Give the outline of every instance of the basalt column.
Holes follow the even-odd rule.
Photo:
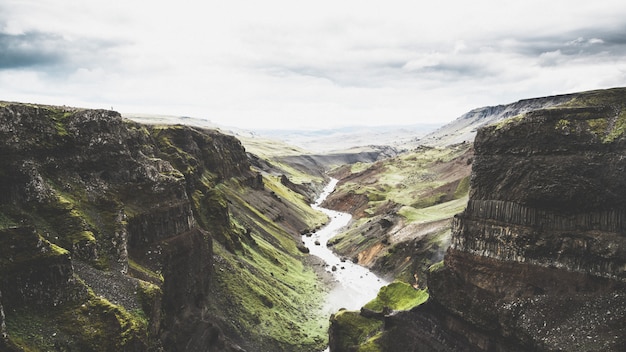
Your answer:
[[[625,114],[616,106],[541,110],[495,125],[480,129],[475,140],[476,154],[472,173],[470,197],[466,210],[454,218],[452,243],[446,255],[443,269],[433,272],[429,280],[431,300],[414,311],[388,318],[387,329],[393,331],[385,338],[391,341],[405,340],[402,348],[415,351],[563,351],[618,351],[626,345],[626,295],[624,291],[626,280],[626,140],[623,129]]]

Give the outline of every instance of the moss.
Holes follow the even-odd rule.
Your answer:
[[[52,307],[46,310],[25,308],[7,312],[7,330],[12,342],[27,351],[68,350],[94,351],[131,350],[138,346],[142,346],[145,342],[147,332],[145,323],[122,308],[112,304],[104,299],[92,295],[89,300],[83,303]]]
[[[444,261],[442,260],[438,262],[433,264],[428,268],[429,272],[435,272],[440,270],[444,268]]]
[[[575,98],[566,103],[559,106],[569,108],[598,106],[599,107],[610,107],[615,112],[615,116],[605,116],[601,117],[603,121],[597,121],[591,124],[591,129],[602,133],[603,138],[603,142],[608,143],[612,142],[617,139],[623,138],[626,134],[626,88],[614,88],[612,89],[598,90],[579,93]],[[604,125],[604,129],[600,128]]]
[[[496,130],[498,130],[517,123],[524,119],[525,115],[525,114],[522,114],[507,118],[496,123],[495,126]]]
[[[381,161],[370,164],[360,164],[352,171],[353,175],[361,174],[355,181],[348,181],[338,185],[335,194],[347,194],[351,192],[367,195],[369,201],[366,213],[371,215],[378,214],[381,207],[387,206],[385,200],[406,206],[413,205],[417,207],[424,207],[433,205],[440,201],[440,195],[434,195],[422,196],[431,190],[441,186],[446,183],[441,180],[440,164],[452,161],[466,153],[470,149],[470,144],[462,144],[445,148],[421,148],[414,151]],[[361,179],[367,179],[366,184]],[[423,203],[416,204],[422,200],[424,199]]]
[[[385,350],[379,343],[384,333],[382,332],[377,333],[377,334],[370,338],[364,343],[358,347],[357,352],[381,352]]]
[[[364,307],[373,311],[382,312],[385,307],[394,310],[408,310],[425,302],[428,298],[428,294],[426,290],[417,290],[405,282],[396,281],[381,288],[375,299],[367,303]]]
[[[571,124],[572,123],[568,120],[564,119],[559,119],[555,125],[555,128],[558,130],[563,130],[569,128],[569,127]]]
[[[604,141],[604,136],[606,135],[608,124],[608,120],[605,118],[601,118],[597,119],[591,119],[587,120],[588,129],[595,135],[603,139]]]
[[[327,342],[328,319],[322,310],[322,287],[317,286],[317,278],[314,272],[304,266],[296,259],[275,248],[259,236],[254,236],[257,246],[244,245],[246,256],[237,256],[223,250],[219,244],[215,246],[216,255],[220,257],[216,270],[216,285],[215,289],[218,293],[214,298],[212,309],[219,314],[237,318],[237,324],[231,328],[236,329],[241,336],[247,336],[261,350],[270,346],[281,346],[285,350],[313,351],[322,349]]]
[[[462,178],[458,184],[458,185],[454,193],[454,198],[457,199],[467,196],[469,192],[470,184],[470,176],[465,176],[467,177]]]
[[[333,334],[336,338],[334,348],[341,351],[361,350],[357,347],[364,344],[377,335],[383,329],[383,322],[379,320],[364,317],[358,312],[343,310],[331,316],[331,325],[333,330]],[[368,343],[370,350],[372,350],[374,341]]]
[[[128,259],[129,268],[132,270],[139,272],[157,282],[162,284],[164,280],[164,279],[163,275],[152,270],[146,267],[141,265],[132,259]]]
[[[290,207],[294,208],[311,229],[327,221],[327,217],[321,212],[312,209],[304,197],[285,186],[280,181],[280,177],[269,177],[265,176],[263,179],[266,188],[275,194],[282,202],[286,202]]]
[[[446,193],[440,193],[427,197],[421,198],[416,202],[412,204],[411,203],[411,207],[416,208],[416,209],[429,207],[438,204],[440,204],[445,201],[446,197]]]
[[[452,217],[455,214],[459,213],[465,209],[468,198],[467,196],[447,202],[419,209],[407,206],[402,207],[398,212],[398,214],[404,217],[409,222],[425,222],[441,220]]]
[[[368,200],[371,202],[378,202],[386,200],[386,198],[385,194],[377,192],[370,192],[368,193],[367,194]]]

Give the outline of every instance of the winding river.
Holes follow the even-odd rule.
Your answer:
[[[321,258],[326,264],[326,270],[332,274],[336,281],[334,286],[327,296],[325,307],[329,315],[336,312],[341,308],[352,310],[358,310],[366,303],[375,298],[380,288],[389,283],[363,267],[348,260],[343,261],[327,247],[328,240],[335,236],[343,227],[347,225],[351,218],[350,214],[334,211],[319,206],[334,189],[339,180],[331,179],[330,183],[325,187],[322,193],[312,207],[323,212],[329,216],[330,222],[311,236],[303,236],[304,243],[309,249],[311,254]]]

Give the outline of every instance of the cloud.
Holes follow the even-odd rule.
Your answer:
[[[0,69],[9,69],[56,64],[64,60],[65,53],[59,49],[63,40],[59,36],[42,33],[30,33],[21,34],[10,34],[0,33]]]
[[[510,2],[506,6],[483,0],[468,2],[446,0],[425,5],[410,1],[334,1],[298,2],[278,0],[255,2],[236,0],[226,2],[152,1],[148,10],[144,2],[135,0],[114,4],[107,0],[38,2],[6,0],[0,4],[0,99],[24,100],[95,107],[111,107],[126,111],[178,114],[203,117],[230,124],[291,127],[317,123],[336,124],[412,123],[421,120],[445,122],[477,106],[505,103],[524,98],[626,84],[624,57],[626,53],[626,8],[620,1],[574,2],[570,0]]]

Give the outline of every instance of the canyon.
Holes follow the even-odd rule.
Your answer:
[[[479,129],[474,144],[475,152],[467,208],[453,218],[451,242],[442,264],[433,267],[428,274],[429,301],[408,311],[393,312],[381,318],[383,326],[373,342],[381,351],[621,351],[626,343],[626,284],[625,189],[626,114],[624,107],[626,89],[587,92],[562,106],[531,111]],[[340,322],[333,322],[331,330],[331,341],[342,336],[332,336],[334,329],[340,331]]]
[[[407,150],[378,145],[363,153],[357,151],[326,154],[294,152],[270,156],[269,146],[200,127],[132,122],[114,111],[0,102],[0,350],[173,351],[320,351],[330,342],[330,351],[619,351],[626,343],[626,180],[626,89],[619,88],[520,101],[509,105],[476,109]],[[322,206],[352,214],[352,219],[340,235],[328,241],[330,249],[395,281],[381,292],[409,292],[418,296],[402,308],[379,307],[337,312],[329,318],[323,302],[329,291],[327,271],[302,243],[302,236],[319,230],[329,217],[309,206],[325,188],[328,170],[340,183]]]
[[[324,224],[326,217],[310,208],[307,197],[289,190],[285,177],[254,168],[239,140],[215,131],[183,126],[143,125],[122,118],[117,112],[38,105],[2,103],[0,107],[0,286],[0,350],[162,351],[191,350],[217,351],[264,350],[316,350],[324,347],[327,320],[315,298],[324,294],[324,285],[298,248],[300,234]],[[315,194],[316,183],[302,187]],[[300,310],[305,306],[310,314],[302,317]]]

